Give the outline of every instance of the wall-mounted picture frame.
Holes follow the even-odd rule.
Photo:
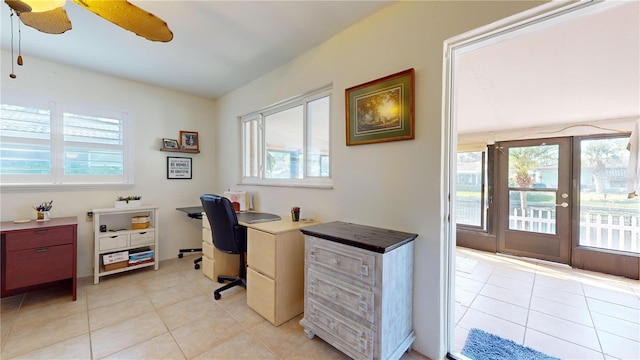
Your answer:
[[[414,94],[415,72],[412,68],[397,73],[349,88],[345,90],[346,110],[346,146],[415,139],[414,121]]]
[[[192,179],[192,159],[185,157],[167,157],[167,179]]]
[[[199,147],[198,132],[180,130],[180,147],[184,150],[190,150],[199,151]]]
[[[165,150],[179,150],[180,148],[180,146],[177,140],[173,139],[163,138],[162,141],[162,149]]]

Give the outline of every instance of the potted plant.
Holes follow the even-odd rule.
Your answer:
[[[115,202],[115,206],[116,208],[129,207],[137,207],[141,206],[141,196],[135,195],[137,196],[118,196]]]

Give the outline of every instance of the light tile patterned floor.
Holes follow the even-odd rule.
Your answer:
[[[494,254],[458,247],[456,256],[455,351],[460,352],[470,329],[475,327],[563,359],[640,359],[640,281],[586,271],[572,269],[567,266]]]
[[[192,261],[197,255],[162,262],[157,272],[149,268],[102,278],[98,285],[93,285],[91,278],[85,278],[79,281],[77,301],[73,302],[68,289],[50,289],[2,299],[1,304],[1,359],[246,359],[348,359],[346,356],[317,337],[311,340],[307,339],[299,322],[299,316],[276,328],[246,306],[246,291],[240,287],[225,292],[219,301],[213,300],[213,291],[220,285],[203,276],[201,272],[194,270]],[[403,360],[422,360],[426,359],[414,351],[404,354]]]

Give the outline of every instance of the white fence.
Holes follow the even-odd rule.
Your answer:
[[[637,214],[610,214],[588,213],[582,212],[580,218],[580,245],[639,253],[640,249],[640,223]],[[543,208],[528,208],[525,214],[520,208],[513,208],[509,218],[509,228],[513,230],[519,230],[553,234],[555,230],[555,209]]]
[[[636,253],[640,252],[640,224],[637,216],[631,215],[591,214],[581,214],[580,227],[580,245],[634,252]]]

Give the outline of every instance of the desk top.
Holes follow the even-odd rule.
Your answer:
[[[256,223],[248,223],[240,221],[239,220],[239,224],[245,226],[250,229],[254,229],[272,234],[277,234],[294,230],[298,230],[304,227],[319,224],[317,221],[303,221],[293,222],[288,217],[277,221],[262,222]]]
[[[68,225],[77,225],[77,217],[73,216],[74,217],[51,218],[49,221],[41,221],[31,220],[30,222],[22,223],[15,223],[12,221],[8,221],[0,223],[0,232],[4,233],[4,232],[20,230],[32,229],[45,228]]]
[[[243,225],[260,223],[265,222],[271,222],[281,220],[281,217],[277,215],[269,213],[249,211],[250,212],[237,212],[236,214],[239,223]],[[196,218],[201,219],[204,211],[203,206],[195,206],[191,207],[186,207],[176,208],[176,210],[184,212],[191,218]]]

